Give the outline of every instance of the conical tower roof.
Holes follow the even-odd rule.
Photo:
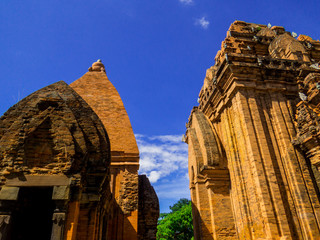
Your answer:
[[[123,152],[133,154],[139,154],[139,153],[136,141],[128,115],[120,96],[117,90],[109,80],[106,74],[104,66],[99,59],[97,62],[93,63],[88,72],[70,85],[91,107],[99,117],[107,130],[110,141],[111,151],[114,152]]]

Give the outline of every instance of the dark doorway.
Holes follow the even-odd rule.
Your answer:
[[[13,213],[12,220],[12,240],[50,240],[51,236],[52,226],[52,217],[55,206],[52,200],[52,195],[53,187],[40,188],[42,187],[23,187],[25,188],[20,188],[17,205]]]

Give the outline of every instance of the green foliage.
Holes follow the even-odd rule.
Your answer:
[[[185,198],[181,198],[179,201],[172,206],[170,206],[171,212],[175,212],[179,210],[184,206],[190,203],[190,201],[189,200]]]
[[[171,211],[170,213],[164,213],[160,214],[160,218],[158,222],[157,240],[192,240],[193,238],[192,212],[191,202],[187,199],[180,199],[177,203],[170,207]]]

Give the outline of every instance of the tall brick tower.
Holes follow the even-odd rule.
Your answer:
[[[125,235],[127,240],[137,239],[136,235],[138,228],[138,180],[139,158],[139,152],[131,125],[127,114],[119,94],[116,89],[106,76],[104,65],[99,61],[94,64],[84,76],[74,82],[70,85],[91,107],[100,118],[106,129],[110,140],[111,152],[111,162],[110,169],[111,177],[110,186],[118,205],[119,223],[108,223],[115,224],[111,229],[119,233],[110,233],[110,236]],[[131,201],[125,201],[127,197]],[[126,225],[131,226],[126,229]]]
[[[196,239],[320,239],[319,166],[319,136],[320,42],[303,35],[297,38],[282,27],[261,25],[235,21],[231,26],[215,59],[215,65],[208,69],[199,97],[199,106],[193,108],[188,122],[185,140],[189,146],[189,172],[195,234]]]
[[[147,179],[143,180],[142,176],[138,177],[139,161],[139,151],[128,115],[118,92],[106,75],[105,68],[100,59],[91,66],[88,72],[70,85],[89,105],[99,117],[107,131],[110,141],[111,154],[110,175],[111,173],[110,188],[115,201],[114,215],[118,216],[108,223],[110,228],[108,239],[122,240],[136,240],[138,236],[138,227],[140,218],[140,224],[146,213],[138,212],[139,206],[139,202],[142,203],[144,194],[143,193],[144,189],[152,189],[153,192],[147,193],[154,198],[153,200],[154,205],[144,211],[153,212],[148,222],[153,222],[153,226],[144,226],[143,234],[139,228],[140,235],[139,239],[151,239],[155,238],[155,234],[159,208],[158,200],[154,191]],[[150,236],[147,238],[143,237],[144,234]],[[151,234],[152,230],[155,233]]]

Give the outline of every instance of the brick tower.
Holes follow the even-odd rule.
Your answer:
[[[119,94],[117,90],[109,80],[106,74],[105,68],[101,61],[99,60],[90,67],[88,72],[70,85],[90,106],[99,117],[107,131],[110,140],[111,156],[110,172],[111,176],[110,184],[110,188],[114,198],[114,213],[117,217],[113,221],[109,221],[109,232],[108,239],[121,240],[136,240],[138,236],[138,232],[139,218],[141,222],[145,215],[152,212],[148,222],[152,222],[151,226],[147,226],[140,224],[141,230],[139,231],[140,239],[154,239],[155,235],[156,225],[159,212],[159,206],[157,197],[148,180],[143,181],[142,176],[138,177],[139,161],[139,151],[129,118]],[[145,209],[146,213],[138,212],[139,204],[144,200],[144,189],[152,190],[148,196],[153,196],[153,205],[149,209],[141,208],[139,209]],[[140,192],[140,200],[139,197],[139,190]],[[143,228],[144,233],[141,232]]]
[[[230,28],[215,59],[215,65],[208,69],[199,97],[199,106],[193,108],[188,122],[185,140],[189,146],[189,172],[195,234],[195,239],[316,239],[320,239],[319,168],[319,136],[320,42],[303,35],[297,38],[282,27],[261,25],[235,21]]]
[[[118,92],[107,78],[103,64],[99,61],[94,63],[87,73],[69,86],[65,82],[61,81],[34,92],[9,109],[0,119],[0,240],[16,239],[53,240],[148,240],[156,238],[157,220],[159,216],[159,202],[156,194],[146,175],[138,176],[139,160],[139,152],[129,119]]]

